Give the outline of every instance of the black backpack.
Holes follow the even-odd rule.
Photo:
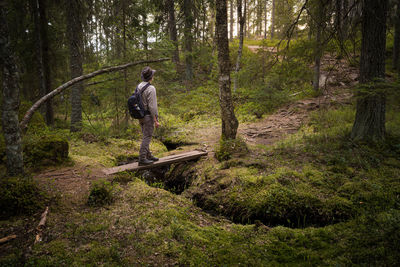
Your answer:
[[[148,83],[141,89],[143,90],[139,90],[137,86],[135,91],[128,99],[128,106],[129,112],[132,118],[138,119],[142,119],[146,115],[150,114],[150,112],[146,110],[145,111],[144,105],[142,99],[142,95],[145,90],[150,86],[150,83]]]

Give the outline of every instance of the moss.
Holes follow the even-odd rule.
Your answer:
[[[27,165],[36,167],[41,166],[53,165],[62,163],[68,159],[69,145],[68,141],[63,137],[59,135],[47,133],[48,134],[30,135],[25,136],[23,141],[24,147],[24,160]]]
[[[219,161],[225,161],[230,159],[234,157],[238,157],[246,155],[249,151],[246,144],[243,139],[239,138],[233,139],[221,139],[216,149],[215,156]]]
[[[110,204],[114,201],[116,196],[116,192],[118,191],[117,187],[113,185],[109,182],[104,180],[100,180],[100,181],[95,182],[92,186],[89,194],[87,204],[90,206],[101,206],[105,205]]]
[[[31,214],[43,208],[47,197],[30,178],[2,178],[0,181],[0,217],[3,218],[14,215],[23,214]]]

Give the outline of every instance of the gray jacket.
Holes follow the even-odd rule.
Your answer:
[[[154,118],[154,115],[158,120],[158,110],[157,103],[156,90],[154,86],[152,85],[151,85],[143,92],[142,97],[142,99],[144,106],[146,110],[150,111],[152,118]],[[141,91],[143,87],[148,83],[146,82],[142,82],[138,85],[138,89]]]

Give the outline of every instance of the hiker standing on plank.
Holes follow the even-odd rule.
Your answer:
[[[139,89],[142,95],[142,99],[146,114],[143,119],[139,119],[140,124],[142,132],[142,142],[140,147],[139,156],[139,165],[148,165],[159,160],[155,157],[151,154],[149,147],[154,130],[154,127],[158,128],[161,125],[158,121],[158,113],[156,93],[156,88],[150,83],[154,80],[154,75],[156,71],[147,66],[142,70],[141,75],[142,82],[138,85],[138,89]]]

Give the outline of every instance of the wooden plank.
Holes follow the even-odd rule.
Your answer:
[[[102,172],[107,175],[110,175],[125,171],[134,171],[154,168],[175,163],[195,159],[208,154],[208,152],[200,151],[195,150],[197,151],[192,151],[184,153],[169,156],[161,158],[157,161],[152,164],[149,165],[139,166],[137,162],[132,163],[107,169],[103,169]]]

